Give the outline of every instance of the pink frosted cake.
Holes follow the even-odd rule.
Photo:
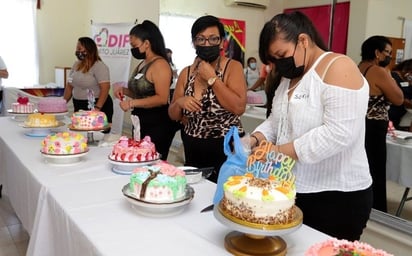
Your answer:
[[[151,142],[151,138],[148,136],[144,137],[141,141],[136,141],[131,138],[127,138],[126,136],[122,136],[119,140],[113,147],[112,151],[109,157],[112,160],[124,162],[140,162],[151,161],[156,160],[160,158],[160,154],[156,150],[154,143]]]
[[[305,256],[393,256],[393,254],[390,254],[384,251],[379,249],[375,249],[368,244],[362,242],[356,241],[352,242],[345,240],[340,240],[333,238],[323,242],[319,243],[312,246],[305,254]]]
[[[72,132],[62,132],[58,133],[52,134],[46,136],[41,143],[41,152],[45,154],[60,155],[66,155],[79,154],[88,151],[87,138],[82,135],[83,134]]]
[[[17,101],[18,102],[12,103],[11,108],[13,113],[33,113],[34,109],[34,104],[29,102],[29,98],[27,97],[18,96]]]
[[[161,162],[152,166],[136,167],[130,177],[129,189],[129,193],[135,197],[135,198],[149,202],[158,203],[170,203],[185,199],[186,193],[186,179],[184,171],[176,167],[165,162]]]
[[[247,103],[250,104],[264,104],[264,99],[262,95],[258,93],[251,91],[247,91]]]
[[[108,121],[107,117],[105,113],[100,111],[85,111],[81,110],[77,112],[74,112],[71,118],[71,127],[72,129],[81,130],[94,130],[103,129],[108,127]]]
[[[39,100],[38,105],[38,111],[42,113],[58,113],[67,112],[68,110],[66,101],[62,98],[58,97],[44,97]]]

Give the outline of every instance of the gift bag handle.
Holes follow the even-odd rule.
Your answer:
[[[234,153],[240,153],[244,154],[244,152],[242,144],[239,137],[238,128],[237,126],[231,126],[230,130],[228,132],[224,138],[224,153],[228,156]],[[234,148],[235,152],[232,152],[230,145],[231,138],[233,138],[233,140]]]

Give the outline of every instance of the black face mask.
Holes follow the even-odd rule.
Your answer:
[[[146,54],[145,52],[141,53],[139,49],[140,48],[131,48],[131,52],[133,57],[137,59],[144,59],[146,58]]]
[[[272,60],[275,64],[277,70],[281,76],[291,79],[302,76],[305,66],[304,64],[298,67],[296,67],[294,59],[294,57],[295,51],[292,56],[280,59],[272,58]],[[306,53],[306,47],[305,49],[304,59],[303,63],[305,63]]]
[[[82,60],[81,61],[85,59],[86,55],[85,53],[78,51],[77,52],[76,50],[75,55],[78,59],[78,60]]]
[[[198,46],[200,45],[196,46],[196,53],[199,58],[209,63],[214,61],[219,57],[220,53],[220,49],[219,45],[211,46]]]
[[[379,61],[379,66],[384,67],[388,66],[390,64],[391,60],[391,56],[385,56],[385,59],[383,61]]]

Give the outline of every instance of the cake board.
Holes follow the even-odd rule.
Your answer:
[[[287,252],[287,243],[279,236],[293,232],[302,226],[303,214],[300,209],[296,207],[296,212],[293,223],[282,226],[280,225],[262,225],[259,227],[256,225],[249,226],[241,222],[234,221],[225,214],[219,207],[214,207],[213,212],[216,219],[224,225],[236,231],[229,232],[225,237],[225,246],[226,250],[235,255],[240,256],[285,256]]]
[[[100,141],[95,139],[94,136],[94,132],[103,132],[109,130],[111,126],[109,125],[102,128],[94,129],[77,129],[75,128],[71,125],[68,126],[69,130],[74,131],[82,132],[86,132],[87,134],[87,142],[88,146],[98,146]]]

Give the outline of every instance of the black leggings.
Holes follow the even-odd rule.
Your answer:
[[[364,228],[365,228],[372,208],[372,189],[370,186],[368,189],[364,190],[350,192],[330,191],[315,193],[298,193],[296,196],[296,205],[303,211],[303,223],[317,230],[339,239],[345,239],[351,241],[359,240]]]
[[[109,94],[105,102],[101,108],[100,110],[105,113],[108,119],[108,123],[112,123],[113,109],[113,103],[112,99],[110,95]],[[73,101],[74,111],[76,112],[80,110],[89,110],[88,105],[88,100],[78,100],[74,98],[73,97]],[[98,98],[95,99],[95,105],[98,100]]]

